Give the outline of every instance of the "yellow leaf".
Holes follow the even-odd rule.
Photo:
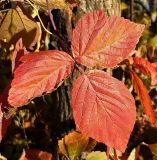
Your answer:
[[[128,5],[126,3],[122,2],[121,2],[120,6],[121,10],[123,10],[128,9]]]

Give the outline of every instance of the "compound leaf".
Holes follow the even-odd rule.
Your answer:
[[[118,150],[124,151],[128,142],[129,137],[135,123],[136,111],[134,100],[131,94],[125,85],[121,82],[102,71],[96,70],[92,70],[85,74],[80,75],[74,83],[72,91],[72,101],[73,113],[75,121],[77,127],[82,133],[91,137],[99,142],[102,142]]]
[[[43,51],[35,53],[25,55],[19,59],[22,63],[22,64],[18,66],[14,73],[14,77],[12,82],[11,83],[11,90],[10,88],[9,93],[8,102],[9,102],[11,106],[18,107],[23,105],[27,103],[32,99],[36,97],[40,96],[45,93],[49,93],[53,91],[58,84],[63,80],[69,76],[72,70],[74,62],[72,58],[66,53],[61,51],[55,50],[50,50],[48,51]]]
[[[73,29],[72,42],[72,49],[73,55],[75,58],[77,62],[90,68],[95,67],[105,68],[108,67],[113,67],[123,60],[128,57],[131,52],[135,49],[135,45],[136,45],[144,29],[144,25],[134,23],[121,17],[115,16],[113,16],[107,17],[102,10],[96,10],[83,16],[78,22],[74,30]]]

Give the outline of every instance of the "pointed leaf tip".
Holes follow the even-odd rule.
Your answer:
[[[134,50],[144,29],[144,25],[138,24],[135,23],[121,17],[115,16],[113,16],[107,17],[102,10],[97,10],[83,16],[78,22],[74,30],[73,29],[72,42],[72,49],[73,55],[78,63],[90,68],[94,67],[103,68],[110,67],[114,67],[120,62],[126,58],[128,58],[129,54]]]
[[[129,91],[125,85],[121,82],[102,71],[96,70],[92,70],[86,74],[80,75],[74,83],[73,85],[71,103],[72,103],[73,113],[76,125],[82,133],[91,137],[99,142],[101,142],[118,150],[124,151],[128,142],[131,133],[135,122],[136,114],[136,109],[134,99]]]

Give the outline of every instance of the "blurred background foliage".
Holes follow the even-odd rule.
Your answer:
[[[100,151],[106,151],[106,146],[95,141],[76,132],[72,132],[75,128],[75,126],[70,105],[70,96],[69,91],[71,82],[70,78],[65,82],[55,91],[51,94],[43,96],[44,97],[34,99],[31,103],[26,106],[21,107],[16,110],[9,110],[8,116],[9,118],[9,112],[13,117],[5,135],[0,145],[1,154],[9,160],[28,159],[34,160],[38,158],[29,158],[24,155],[31,154],[39,154],[38,150],[43,151],[38,159],[52,159],[53,154],[54,159],[68,159],[69,156],[71,160],[80,159],[94,160],[91,158],[96,157],[95,160],[102,160],[105,158]],[[72,11],[73,15],[72,20],[72,26],[73,28],[78,18],[83,14],[93,9],[102,8],[110,15],[120,15],[120,10],[122,16],[135,22],[145,24],[146,28],[140,41],[137,47],[137,51],[134,56],[140,57],[144,57],[152,63],[157,63],[157,0],[123,0],[119,1],[111,0],[79,0],[80,7],[73,7]],[[142,113],[141,105],[132,88],[128,71],[121,67],[112,70],[113,76],[123,81],[128,85],[136,100],[137,111],[138,117],[127,148],[124,154],[120,155],[122,160],[128,159],[131,160],[137,159],[142,160],[157,160],[157,127],[151,126],[145,117]],[[11,62],[12,46],[7,47],[7,43],[0,43],[0,92],[2,93],[12,77],[11,72]],[[60,34],[64,37],[64,41],[68,41],[68,32],[65,28],[67,23],[66,13],[58,9],[54,9],[52,12],[54,16],[54,20]],[[61,47],[59,41],[55,35],[50,36],[42,30],[40,42],[39,50],[52,49],[60,49]],[[150,96],[153,102],[153,106],[157,113],[157,88],[150,86],[150,79],[147,77],[139,73],[139,74],[148,90]],[[2,25],[3,18],[10,8],[11,9],[16,4],[9,1],[0,1],[0,22]],[[49,18],[41,9],[40,16],[45,26],[53,33],[53,29],[49,22]],[[26,48],[30,51],[36,51],[37,46]],[[69,41],[66,47],[68,48],[70,43]],[[31,149],[36,149],[37,151],[31,151]],[[52,155],[47,155],[47,152],[51,153]],[[70,146],[68,149],[64,146]],[[86,154],[90,152],[91,155]],[[23,4],[27,6],[29,4]],[[65,136],[65,139],[61,139]],[[27,150],[23,152],[25,148]],[[45,158],[45,152],[47,157]],[[112,156],[109,158],[113,159]],[[35,18],[36,21],[39,21]]]

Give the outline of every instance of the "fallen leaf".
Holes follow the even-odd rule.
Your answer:
[[[152,102],[147,90],[142,81],[137,75],[134,71],[132,71],[130,72],[131,76],[131,80],[134,88],[139,98],[142,105],[143,109],[145,113],[148,117],[150,122],[153,123],[155,122],[155,114],[152,104]]]
[[[69,76],[73,68],[74,61],[73,60],[67,53],[61,51],[55,50],[51,50],[47,51],[44,51],[28,54],[20,58],[21,63],[17,68],[14,73],[14,77],[11,83],[11,89],[9,90],[9,94],[8,101],[11,106],[18,107],[26,104],[31,100],[36,97],[41,96],[45,93],[51,93],[55,88],[58,85],[65,79]]]
[[[19,6],[18,6],[14,9],[10,9],[7,14],[0,27],[0,40],[6,42],[10,44],[14,44],[18,39],[22,38],[23,40],[23,44],[27,47],[31,47],[35,45],[38,39],[39,34],[39,30],[38,26],[35,21],[32,20],[31,17],[29,17],[26,15],[25,14]]]
[[[97,70],[92,70],[85,74],[79,76],[73,84],[71,103],[72,104],[74,120],[77,127],[81,132],[82,134],[87,135],[92,138],[99,142],[105,143],[107,145],[121,151],[124,151],[128,142],[131,133],[135,122],[136,114],[136,109],[134,99],[131,94],[127,88],[123,83],[116,79],[112,77],[105,72]]]
[[[134,23],[121,17],[115,16],[113,16],[107,17],[102,10],[97,10],[83,16],[78,22],[74,30],[73,29],[72,40],[72,50],[73,56],[76,60],[77,62],[90,68],[95,67],[103,68],[110,67],[114,67],[120,62],[126,58],[128,58],[130,53],[134,50],[137,43],[144,29],[144,25]]]

